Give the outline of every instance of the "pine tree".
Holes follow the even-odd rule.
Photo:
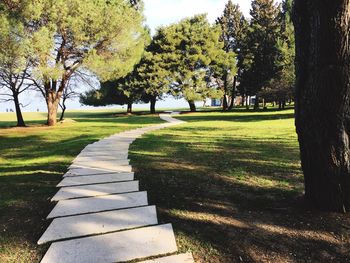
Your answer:
[[[246,69],[242,77],[242,83],[245,87],[248,95],[256,95],[255,109],[259,109],[259,98],[258,94],[265,85],[273,78],[277,71],[275,63],[278,52],[276,44],[280,27],[280,22],[279,18],[280,8],[274,4],[274,0],[252,0],[252,7],[250,12],[251,18],[248,35],[247,36],[247,50]]]
[[[96,90],[91,90],[86,92],[80,96],[80,102],[85,105],[94,106],[122,105],[127,105],[127,112],[132,114],[132,105],[137,102],[141,101],[142,95],[142,90],[136,70],[134,70],[126,76],[118,79],[117,80],[101,82],[100,88]]]
[[[161,99],[169,90],[169,73],[166,69],[166,61],[164,61],[162,54],[162,49],[159,45],[164,39],[164,35],[161,30],[158,30],[151,42],[144,53],[140,63],[136,66],[136,70],[140,80],[139,84],[143,90],[142,100],[147,103],[150,102],[150,111],[153,115],[156,112],[155,107],[157,100]]]
[[[165,35],[158,44],[166,69],[169,73],[170,82],[170,92],[176,97],[183,97],[188,101],[191,111],[196,111],[195,101],[202,101],[207,98],[220,98],[224,94],[209,80],[212,73],[212,63],[217,64],[220,57],[224,59],[226,53],[223,49],[223,43],[219,41],[220,33],[220,29],[216,26],[211,26],[205,15],[198,15],[191,18],[185,19],[176,24],[174,24],[162,29],[160,33]]]
[[[229,0],[225,7],[223,15],[217,19],[216,23],[221,26],[221,34],[220,39],[224,44],[224,49],[227,53],[232,52],[236,53],[238,58],[242,57],[240,53],[241,53],[241,47],[243,38],[246,25],[246,21],[240,9],[239,5],[234,5],[231,0]],[[227,71],[226,74],[223,74],[222,80],[224,84],[223,87],[224,91],[223,104],[223,110],[227,110],[229,106],[228,103],[227,96],[231,94],[231,103],[230,108],[234,107],[233,106],[236,86],[235,76],[232,76],[232,72]]]
[[[262,98],[263,96],[266,101],[278,102],[280,110],[284,108],[287,100],[291,100],[294,96],[295,74],[295,46],[294,27],[291,19],[292,9],[292,0],[284,0],[282,3],[282,11],[280,15],[281,23],[281,28],[278,39],[276,44],[278,55],[276,58],[275,64],[277,71],[276,75],[271,80],[263,89],[260,94]]]

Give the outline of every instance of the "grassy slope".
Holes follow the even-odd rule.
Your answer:
[[[45,115],[40,113],[26,114],[26,119],[32,119],[29,123],[33,127],[23,128],[8,128],[0,129],[0,262],[38,262],[47,247],[37,247],[35,243],[48,225],[45,219],[52,208],[49,198],[56,192],[55,185],[60,181],[63,174],[74,157],[88,144],[101,138],[123,130],[132,129],[145,125],[162,122],[155,116],[134,116],[130,117],[122,116],[117,117],[113,116],[112,111],[100,112],[71,112],[66,115],[74,119],[75,123],[58,124],[54,129],[39,125],[44,123]],[[11,114],[0,114],[0,126],[5,127],[14,124]]]
[[[141,180],[142,188],[148,190],[151,203],[157,205],[161,222],[172,222],[176,231],[178,243],[182,251],[193,250],[197,262],[350,262],[350,216],[317,212],[307,209],[299,199],[302,195],[303,183],[299,160],[298,146],[296,138],[292,110],[278,112],[271,111],[260,113],[238,111],[233,113],[200,113],[183,115],[179,118],[189,122],[183,125],[160,131],[147,135],[133,144],[131,150],[131,158],[137,177]]]

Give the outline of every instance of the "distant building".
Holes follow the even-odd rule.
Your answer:
[[[211,99],[211,106],[214,107],[221,107],[222,105],[222,100],[220,99]]]

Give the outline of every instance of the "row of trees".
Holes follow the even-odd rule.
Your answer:
[[[294,29],[291,18],[292,8],[292,0],[284,0],[281,5],[276,5],[273,0],[252,0],[251,16],[250,20],[246,19],[239,10],[239,6],[233,5],[230,0],[226,6],[224,14],[220,20],[218,20],[222,27],[227,40],[230,44],[231,49],[237,54],[238,62],[238,94],[242,96],[242,104],[243,106],[248,96],[256,96],[254,108],[258,109],[261,102],[279,103],[280,107],[284,108],[285,102],[293,99],[294,95],[295,72],[294,68],[295,50]],[[229,23],[225,23],[225,21],[233,21]],[[237,94],[233,92],[233,97]]]
[[[120,0],[106,1],[81,0],[67,1],[20,1],[8,0],[0,2],[0,79],[1,99],[14,101],[19,126],[25,126],[21,111],[20,95],[29,90],[39,91],[48,106],[48,125],[55,125],[59,104],[65,112],[65,101],[71,96],[78,96],[71,83],[81,83],[90,74],[97,76],[101,83],[100,87],[81,95],[81,102],[88,105],[100,106],[116,104],[128,104],[128,111],[132,111],[132,104],[142,101],[150,104],[150,111],[154,114],[156,101],[169,94],[177,98],[184,98],[188,101],[191,111],[196,111],[195,101],[202,101],[208,98],[222,99],[224,110],[233,109],[235,96],[240,95],[243,103],[248,96],[256,96],[255,108],[259,108],[259,102],[278,102],[282,108],[286,101],[293,99],[294,73],[294,31],[291,21],[291,0],[285,0],[281,6],[275,5],[273,0],[252,0],[251,20],[244,17],[239,7],[229,0],[222,15],[213,26],[207,20],[205,15],[197,15],[166,27],[159,28],[153,38],[143,25],[142,2]]]
[[[88,74],[93,74],[102,80],[116,79],[129,73],[140,59],[145,46],[146,32],[143,25],[142,4],[138,1],[113,0],[109,1],[99,0],[58,0],[54,1],[46,0],[39,1],[31,0],[6,0],[0,2],[0,79],[1,99],[7,101],[14,101],[19,126],[25,125],[21,112],[20,95],[26,91],[33,89],[40,92],[47,105],[48,113],[47,124],[51,126],[56,125],[57,112],[59,105],[69,92],[69,84],[78,80]]]
[[[221,98],[224,93],[222,86],[237,73],[236,66],[236,55],[231,51],[225,52],[223,43],[220,39],[221,30],[218,26],[209,24],[205,15],[198,15],[191,18],[185,19],[178,23],[158,29],[154,37],[150,40],[141,60],[135,67],[133,71],[125,77],[112,82],[102,83],[101,89],[91,91],[82,96],[81,100],[84,104],[93,105],[128,104],[128,110],[131,111],[131,104],[139,101],[150,102],[150,111],[154,114],[156,101],[160,99],[166,94],[170,94],[177,98],[184,97],[188,102],[191,110],[195,112],[195,101],[202,101],[208,98]]]
[[[211,25],[203,14],[191,18],[185,19],[176,24],[159,28],[153,38],[149,37],[149,43],[140,62],[128,76],[116,80],[112,82],[102,83],[101,89],[89,91],[81,97],[81,102],[88,105],[101,106],[113,104],[128,104],[128,111],[131,111],[133,103],[142,102],[151,103],[151,112],[155,113],[155,102],[166,94],[170,94],[176,98],[184,98],[188,101],[191,111],[195,111],[195,101],[201,101],[210,98],[218,98],[223,100],[223,110],[233,109],[235,96],[241,95],[243,104],[248,96],[256,96],[255,108],[259,108],[259,102],[277,102],[282,109],[287,101],[293,100],[294,94],[293,89],[295,80],[294,71],[295,45],[293,25],[291,19],[292,0],[285,0],[282,5],[275,5],[273,0],[252,0],[251,20],[244,17],[239,6],[234,4],[229,0],[222,15],[217,20],[215,25]]]

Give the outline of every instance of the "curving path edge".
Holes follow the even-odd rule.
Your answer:
[[[56,186],[60,188],[57,193],[50,201],[58,202],[47,218],[54,219],[39,240],[38,244],[52,243],[41,262],[46,263],[104,263],[121,262],[134,260],[138,262],[157,263],[189,263],[194,261],[191,253],[177,254],[177,247],[173,230],[171,224],[158,224],[157,214],[155,205],[148,205],[147,191],[139,191],[139,182],[134,179],[134,174],[128,160],[128,152],[130,144],[145,133],[180,124],[185,122],[174,118],[169,114],[160,114],[160,118],[166,121],[165,123],[123,132],[111,136],[89,145],[75,158],[67,173],[63,176],[63,180]],[[142,261],[143,258],[153,257],[153,260]]]

